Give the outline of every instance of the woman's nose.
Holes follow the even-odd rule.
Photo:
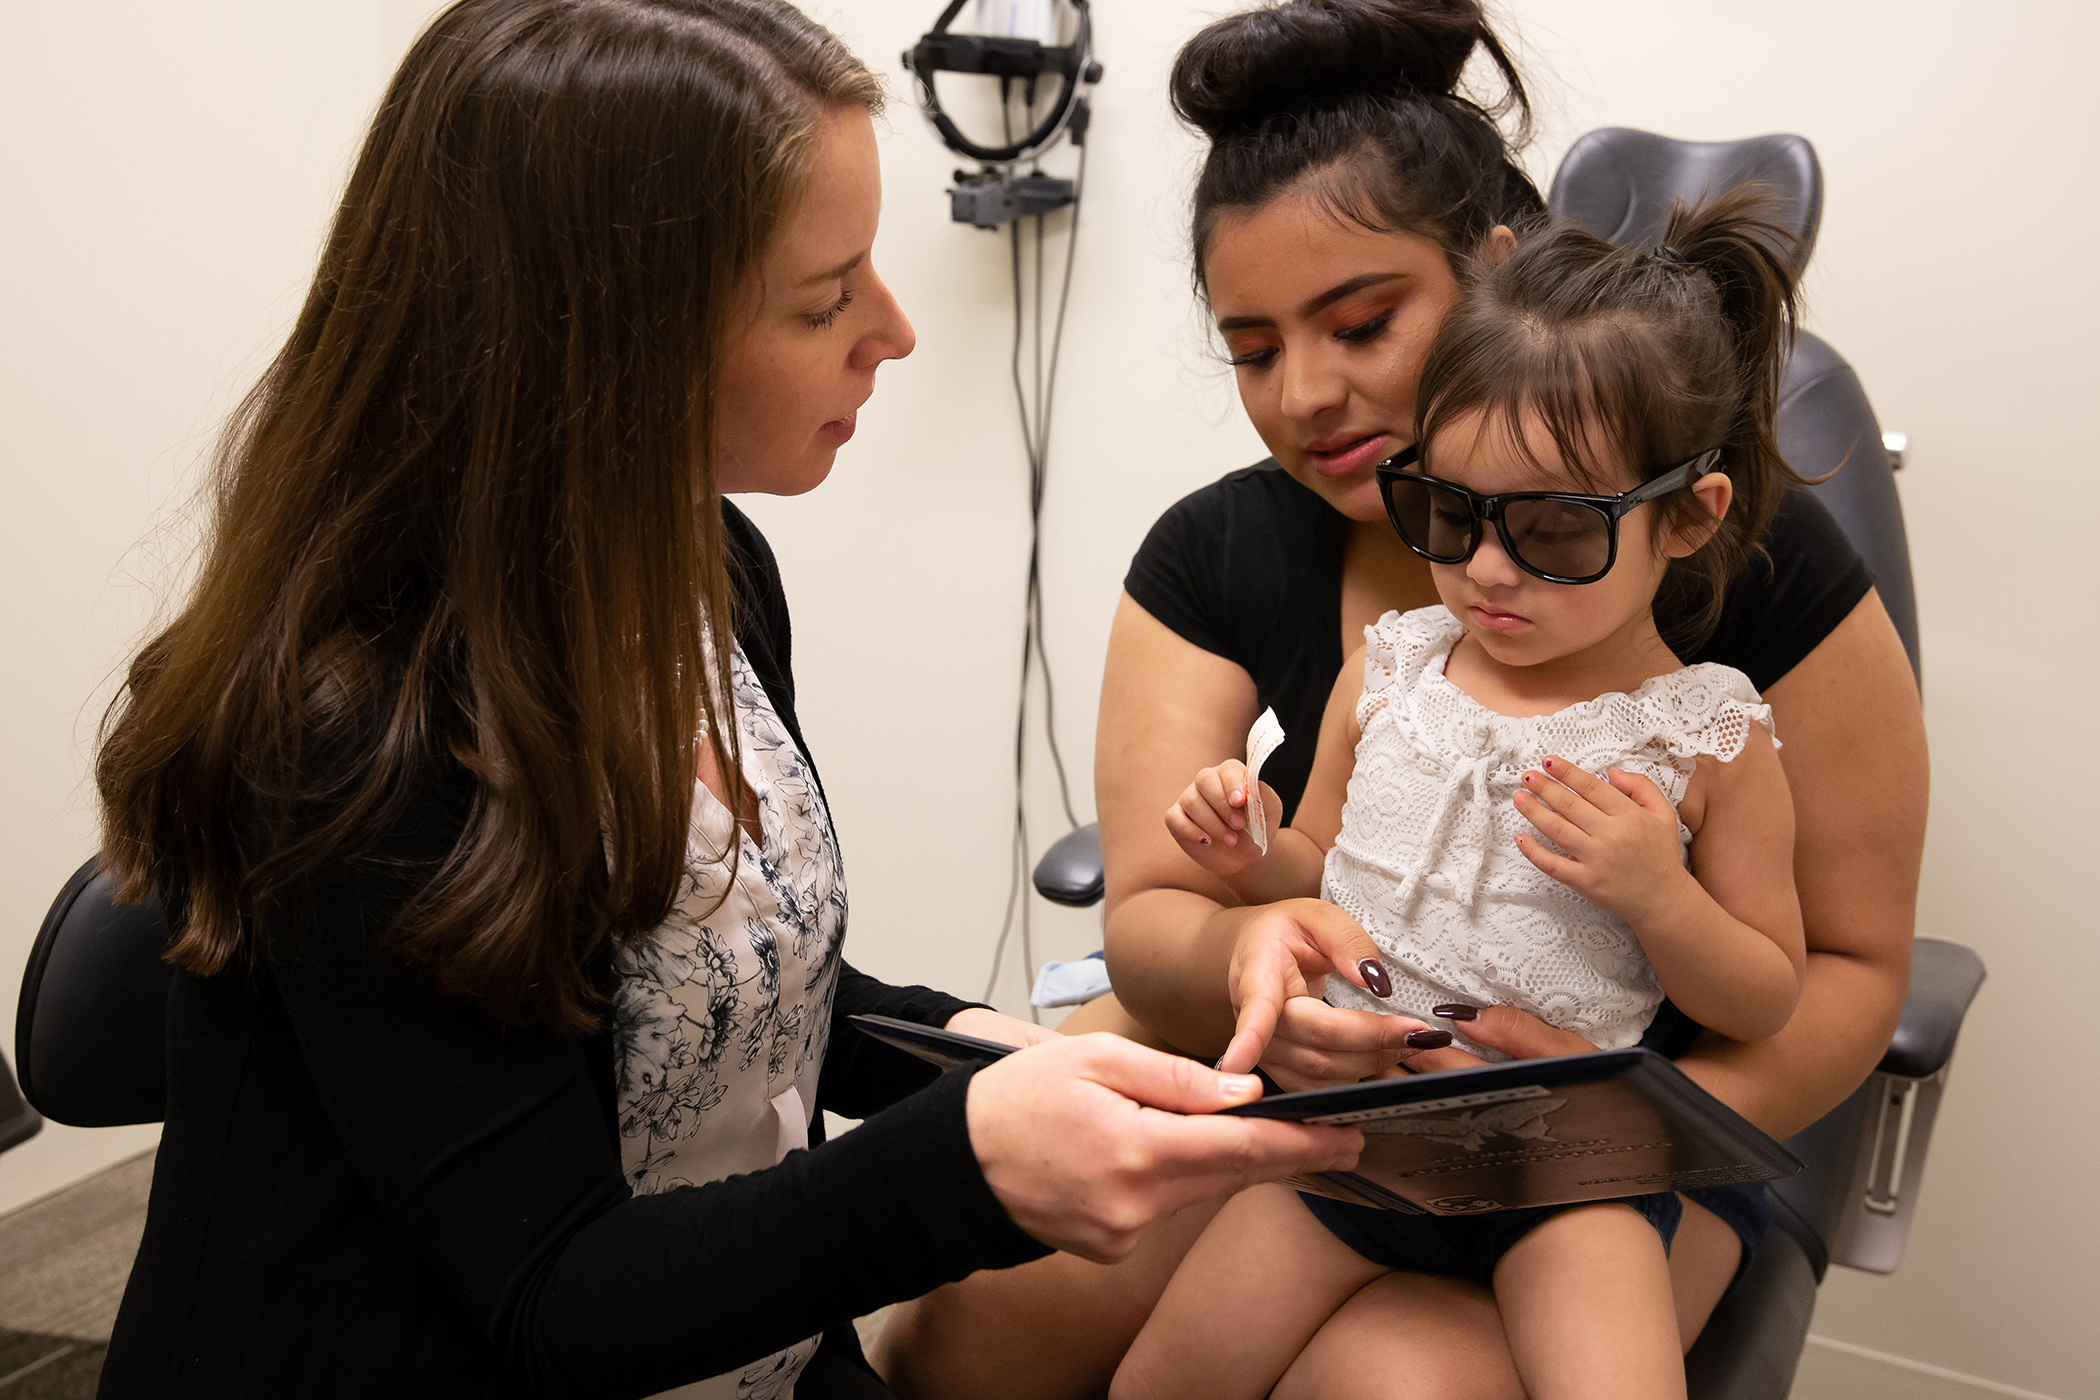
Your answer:
[[[1286,353],[1282,358],[1282,413],[1294,420],[1310,420],[1323,412],[1340,406],[1347,398],[1346,381],[1317,349],[1301,349],[1296,353]]]
[[[912,353],[916,343],[915,331],[899,304],[886,285],[870,268],[869,283],[862,293],[876,300],[879,314],[873,327],[856,342],[850,360],[851,367],[861,370],[873,369],[888,360],[902,358]]]

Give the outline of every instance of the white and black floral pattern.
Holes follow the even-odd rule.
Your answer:
[[[756,795],[761,839],[755,843],[704,785],[697,787],[683,886],[672,914],[651,938],[616,955],[619,984],[613,1009],[619,1118],[625,1172],[637,1195],[700,1184],[773,1165],[805,1139],[826,1044],[848,906],[843,870],[827,811],[810,770],[739,648],[731,660],[744,778]],[[774,1400],[787,1395],[818,1341],[814,1337],[732,1373],[669,1392],[674,1396]],[[734,865],[718,857],[734,849]]]

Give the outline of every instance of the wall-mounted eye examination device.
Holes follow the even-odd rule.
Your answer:
[[[1101,65],[1091,58],[1090,0],[975,0],[977,32],[952,32],[951,27],[968,0],[950,0],[931,29],[902,59],[917,82],[920,107],[948,149],[980,163],[976,173],[958,169],[951,195],[953,220],[987,229],[1072,204],[1075,183],[1035,171],[1016,175],[1016,166],[1032,163],[1065,136],[1082,146],[1090,117],[1086,92],[1102,77]],[[981,144],[965,135],[943,106],[934,86],[936,73],[998,76],[1002,111],[1006,111],[1016,83],[1020,83],[1023,108],[1035,125],[1016,139],[1009,128],[1002,145]],[[1058,44],[1060,4],[1077,13],[1071,42]],[[1036,117],[1040,85],[1047,78],[1060,84],[1044,115]]]

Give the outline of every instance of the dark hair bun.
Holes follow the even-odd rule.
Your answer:
[[[1332,105],[1356,94],[1409,90],[1438,95],[1453,93],[1474,47],[1485,42],[1499,62],[1501,51],[1476,0],[1293,0],[1225,17],[1205,27],[1178,53],[1170,81],[1170,99],[1179,116],[1212,138],[1256,126],[1276,113]]]

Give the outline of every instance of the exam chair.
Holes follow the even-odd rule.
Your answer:
[[[41,1130],[43,1119],[23,1097],[5,1056],[0,1054],[0,1153],[32,1138]]]
[[[1926,1153],[1962,1020],[1985,974],[1977,954],[1956,943],[1922,937],[1915,941],[1911,982],[1896,1035],[1874,1072],[1844,1103],[1786,1144],[1807,1166],[1798,1176],[1768,1185],[1775,1226],[1753,1252],[1686,1359],[1690,1400],[1786,1400],[1806,1338],[1817,1286],[1832,1263],[1886,1275],[1899,1265],[1919,1195]],[[1799,239],[1799,264],[1811,256],[1822,209],[1822,174],[1812,145],[1800,136],[1774,135],[1733,142],[1684,142],[1621,127],[1589,132],[1571,147],[1554,178],[1548,200],[1552,214],[1619,243],[1657,242],[1675,198],[1694,200],[1755,180],[1777,195],[1783,222]],[[1826,341],[1802,331],[1783,381],[1777,429],[1781,454],[1805,477],[1837,473],[1813,488],[1866,561],[1916,674],[1921,663],[1906,531],[1892,473],[1901,465],[1900,439],[1885,438],[1856,374]],[[1098,827],[1088,824],[1054,843],[1034,870],[1034,884],[1044,898],[1069,907],[1090,907],[1102,898],[1104,886]]]

